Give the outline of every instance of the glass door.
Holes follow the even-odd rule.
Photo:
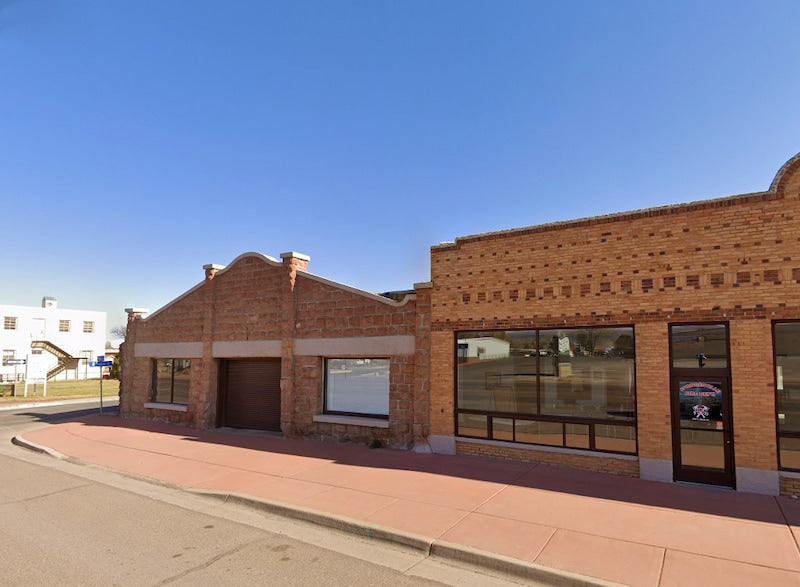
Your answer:
[[[697,325],[677,325],[671,327],[671,350],[672,382],[671,386],[673,442],[673,467],[675,480],[733,487],[735,483],[730,377],[728,357],[727,324],[701,324]]]
[[[728,405],[730,401],[727,381],[720,378],[698,379],[679,379],[674,383],[673,398],[674,424],[673,432],[675,480],[721,485],[733,487],[734,481],[732,461],[732,435]]]

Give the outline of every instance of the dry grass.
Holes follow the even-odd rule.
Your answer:
[[[89,398],[100,398],[100,379],[89,379],[87,380],[53,381],[47,383],[47,397],[42,397],[44,389],[40,383],[36,387],[36,400],[54,400]],[[34,388],[32,384],[28,384],[28,398],[23,397],[25,387],[24,383],[17,383],[17,397],[12,397],[12,385],[0,383],[0,404],[28,401],[32,400]],[[119,392],[119,380],[103,380],[103,398],[117,396]]]

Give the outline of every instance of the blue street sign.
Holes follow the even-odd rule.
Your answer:
[[[89,364],[90,367],[109,367],[113,365],[113,361],[90,361]]]

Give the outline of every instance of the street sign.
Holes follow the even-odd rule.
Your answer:
[[[89,364],[90,367],[109,367],[113,365],[113,361],[90,361]]]
[[[25,365],[27,361],[25,360],[27,359],[7,359],[3,361],[4,365]]]

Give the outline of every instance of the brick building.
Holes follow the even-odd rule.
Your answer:
[[[431,445],[434,451],[482,455],[569,466],[667,481],[695,481],[763,493],[800,492],[800,290],[800,154],[782,167],[766,192],[463,237],[432,247]],[[506,353],[470,356],[471,340],[493,338],[509,342]]]
[[[427,358],[424,352],[427,322],[419,318],[428,312],[429,286],[420,283],[417,292],[377,295],[339,284],[307,272],[309,257],[295,253],[283,253],[282,262],[256,253],[245,253],[226,266],[206,265],[206,280],[145,319],[142,311],[130,308],[126,340],[122,351],[123,369],[120,404],[122,415],[167,421],[200,428],[233,427],[281,432],[287,436],[387,444],[398,447],[410,447],[427,436]]]
[[[287,252],[281,262],[250,252],[223,268],[209,264],[205,281],[145,319],[132,308],[123,355],[122,415],[168,420],[202,428],[228,426],[280,431],[288,436],[369,442],[376,438],[395,447],[428,447],[435,452],[479,455],[595,470],[656,480],[698,482],[769,494],[800,494],[800,154],[781,167],[768,191],[464,237],[431,248],[431,281],[404,295],[374,295],[307,273],[308,257]]]

